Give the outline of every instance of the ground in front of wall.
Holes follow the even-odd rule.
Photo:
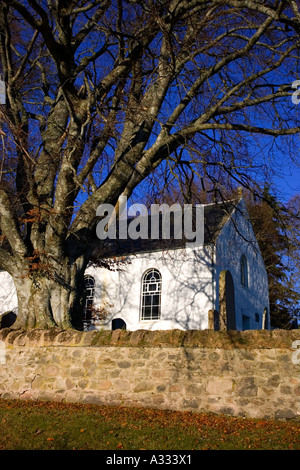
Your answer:
[[[211,414],[137,408],[114,407],[50,402],[42,402],[0,399],[0,450],[142,450],[258,450],[300,450],[300,422],[292,421],[287,422],[270,420],[247,419]]]

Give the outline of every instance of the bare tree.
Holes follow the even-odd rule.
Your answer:
[[[2,0],[0,7],[0,40],[1,68],[6,86],[6,105],[1,106],[1,151],[0,217],[1,229],[0,265],[13,276],[18,296],[18,324],[22,327],[78,326],[83,274],[95,245],[101,242],[95,237],[96,209],[102,202],[117,205],[120,195],[129,197],[146,178],[157,178],[168,169],[172,172],[189,171],[200,178],[221,178],[225,175],[246,185],[255,168],[259,173],[266,163],[260,154],[257,165],[247,147],[247,142],[255,135],[270,139],[292,136],[299,131],[293,112],[290,84],[298,61],[299,35],[286,29],[280,18],[285,14],[291,18],[289,6],[295,2],[274,2],[268,8],[255,8],[247,2],[234,2],[194,0],[145,0],[138,2],[127,0],[44,0]]]

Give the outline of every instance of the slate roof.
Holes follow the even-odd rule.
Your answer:
[[[180,239],[174,239],[172,236],[172,228],[171,230],[171,239],[163,239],[160,235],[160,239],[151,239],[150,235],[147,240],[143,239],[132,240],[129,238],[126,240],[118,240],[118,236],[116,240],[105,240],[104,242],[100,242],[93,254],[92,258],[102,257],[125,256],[130,254],[137,253],[157,251],[161,251],[169,249],[185,248],[186,242],[190,242],[192,241],[184,238]],[[237,201],[226,201],[204,205],[204,245],[214,244],[224,225],[230,217],[237,206]],[[171,226],[173,217],[171,212]],[[149,225],[149,234],[150,234],[150,221]],[[131,219],[128,219],[128,223],[130,223]],[[160,229],[162,225],[160,222]]]

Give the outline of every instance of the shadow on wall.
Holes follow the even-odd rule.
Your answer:
[[[15,322],[17,317],[17,315],[12,311],[4,313],[1,317],[0,315],[0,329],[7,328],[11,327]]]
[[[207,313],[213,302],[212,281],[212,262],[210,250],[189,252],[180,250],[166,251],[151,254],[146,253],[136,259],[131,259],[131,268],[127,270],[120,269],[117,274],[113,273],[108,282],[102,282],[103,293],[98,297],[105,298],[111,304],[115,304],[113,311],[108,314],[106,324],[115,320],[126,322],[129,329],[135,321],[140,323],[142,285],[143,274],[150,268],[157,269],[162,275],[161,301],[161,316],[159,321],[169,322],[173,324],[173,328],[194,329],[200,329],[207,328]],[[115,321],[111,329],[116,329]],[[151,327],[147,324],[147,329]],[[154,324],[158,322],[153,320]]]

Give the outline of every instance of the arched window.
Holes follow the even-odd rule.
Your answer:
[[[241,285],[245,287],[248,287],[248,264],[246,256],[243,254],[241,257]]]
[[[95,282],[94,277],[88,275],[84,277],[85,291],[85,295],[84,316],[84,322],[87,326],[94,322],[93,321],[93,310],[92,310],[94,298]]]
[[[159,271],[155,269],[148,269],[144,274],[142,280],[142,290],[141,313],[141,320],[156,320],[160,318],[161,310],[161,290],[162,280],[161,275]]]

